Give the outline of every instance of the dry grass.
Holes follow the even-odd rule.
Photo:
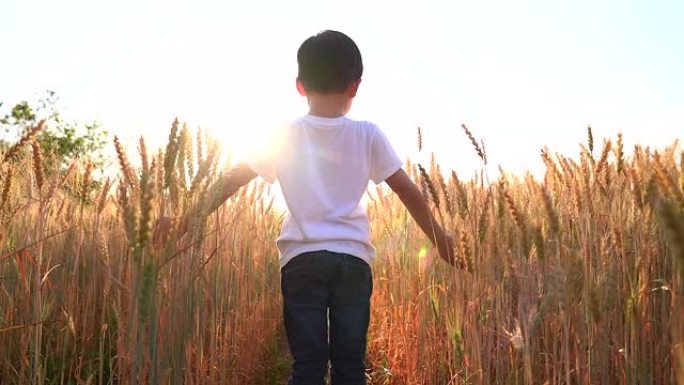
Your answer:
[[[593,135],[588,127],[589,143],[577,160],[541,151],[547,172],[542,181],[504,174],[492,184],[484,171],[471,180],[460,180],[455,173],[446,181],[434,159],[428,169],[408,163],[408,171],[422,186],[444,226],[457,234],[458,251],[466,269],[451,269],[426,250],[429,245],[394,195],[378,188],[369,206],[374,242],[378,246],[369,348],[370,377],[373,384],[659,384],[684,383],[684,281],[683,232],[684,155],[676,145],[658,152],[637,147],[632,157],[624,156],[621,137],[606,141],[597,162],[593,159]],[[187,235],[160,248],[152,247],[150,236],[153,220],[162,215],[178,216],[205,199],[209,186],[218,177],[218,145],[200,132],[195,135],[175,121],[164,152],[150,153],[141,139],[138,150],[140,162],[133,162],[117,140],[116,148],[121,170],[117,181],[94,182],[92,164],[75,164],[61,171],[60,162],[34,145],[31,152],[22,149],[32,138],[22,140],[0,159],[0,384],[272,384],[280,379],[274,368],[283,366],[280,324],[279,276],[274,242],[282,216],[272,208],[266,185],[251,183],[205,221],[196,222]],[[463,127],[481,161],[486,162],[485,146]]]
[[[376,286],[370,354],[375,384],[481,384],[542,383],[557,384],[684,383],[683,329],[684,325],[681,256],[684,218],[680,204],[682,189],[674,182],[682,171],[676,145],[660,153],[641,149],[640,158],[625,158],[619,136],[611,158],[611,141],[606,141],[596,167],[589,152],[583,151],[580,162],[541,152],[548,171],[542,182],[530,178],[502,177],[494,189],[482,179],[463,184],[453,177],[449,186],[454,195],[467,196],[470,211],[449,217],[447,222],[471,239],[478,239],[472,250],[473,268],[471,273],[447,269],[443,264],[419,259],[420,251],[427,243],[407,216],[388,217],[386,206],[370,206],[376,240],[381,247],[380,261],[376,266]],[[383,198],[396,207],[396,198],[390,194]],[[380,227],[391,222],[391,229]]]
[[[152,221],[162,213],[180,215],[191,202],[202,202],[208,186],[218,176],[216,144],[200,136],[209,148],[192,166],[187,146],[182,157],[168,161],[159,155],[151,161],[143,140],[139,141],[140,168],[134,168],[122,146],[116,141],[122,176],[115,184],[108,180],[92,189],[92,164],[76,165],[61,171],[55,159],[46,159],[35,146],[32,157],[17,149],[3,166],[0,191],[4,191],[0,259],[0,383],[109,384],[157,383],[194,384],[249,384],[264,368],[263,357],[279,322],[277,254],[273,242],[279,228],[280,216],[271,214],[265,205],[246,203],[262,192],[263,185],[252,185],[189,234],[161,249],[152,247],[150,236]],[[108,195],[114,184],[117,196]],[[193,185],[179,183],[182,177]],[[178,159],[184,159],[184,165],[175,164]]]

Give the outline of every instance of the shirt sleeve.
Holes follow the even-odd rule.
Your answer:
[[[273,184],[277,178],[276,164],[274,154],[270,154],[264,151],[259,152],[248,155],[244,161],[244,162],[248,167],[270,184]]]
[[[247,155],[244,160],[244,163],[258,175],[271,185],[277,180],[277,167],[279,154],[282,147],[282,135],[278,132],[269,132],[266,139],[257,147],[250,148]]]
[[[371,139],[370,174],[370,179],[376,184],[380,184],[402,167],[403,163],[399,158],[386,136],[377,126],[376,129]]]

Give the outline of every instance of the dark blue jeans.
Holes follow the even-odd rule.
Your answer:
[[[366,385],[364,360],[366,349],[366,342],[370,313],[370,299],[372,291],[372,278],[370,266],[363,260],[352,255],[336,253],[324,250],[300,254],[286,264],[281,271],[281,287],[284,303],[284,322],[290,350],[294,358],[294,363],[288,385],[323,385],[328,371],[328,361],[331,365],[331,380],[333,385]]]

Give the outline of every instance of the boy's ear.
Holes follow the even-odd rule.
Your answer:
[[[306,90],[303,85],[299,78],[296,78],[296,87],[298,92],[301,96],[305,96],[307,95]]]
[[[348,96],[352,98],[356,96],[361,80],[362,79],[359,79],[349,84],[346,91]]]

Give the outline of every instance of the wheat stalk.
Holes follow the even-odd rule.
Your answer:
[[[549,154],[547,146],[541,149],[541,157],[547,169],[547,171],[550,170],[551,174],[555,177],[558,182],[562,181],[563,179],[562,175],[557,165],[553,160]]]
[[[492,193],[491,188],[488,188],[485,200],[482,206],[482,211],[478,220],[478,240],[480,243],[484,242],[487,233],[489,222],[488,224],[489,218],[489,207],[491,199]]]
[[[604,182],[602,186],[601,184],[602,191],[604,196],[608,196],[610,194],[615,190],[611,189],[610,189],[612,182],[612,172],[609,170],[603,174],[604,176]]]
[[[537,258],[542,261],[545,260],[546,256],[543,233],[540,226],[535,226],[532,232],[532,236],[535,249],[537,254]]]
[[[72,161],[65,172],[63,174],[59,183],[60,185],[64,185],[66,183],[68,179],[74,171],[76,167],[76,161]]]
[[[137,247],[140,248],[144,247],[150,238],[151,232],[152,206],[153,194],[150,169],[146,145],[143,136],[139,140],[139,151],[141,158],[142,167],[140,181],[140,212],[138,228]]]
[[[137,216],[132,204],[128,196],[128,191],[124,183],[119,183],[118,190],[119,195],[118,200],[121,210],[120,210],[129,242],[129,248],[133,249],[135,245]]]
[[[47,196],[46,201],[50,201],[54,196],[58,188],[65,185],[73,172],[76,168],[77,163],[76,159],[69,164],[69,165],[62,175],[59,175],[59,173],[56,173],[50,186]]]
[[[594,144],[594,140],[591,125],[587,125],[587,133],[588,143],[589,153],[591,158],[592,164],[594,161],[593,156]]]
[[[433,202],[439,211],[440,205],[440,201],[439,196],[435,187],[432,181],[424,167],[420,164],[418,164],[418,169],[419,169],[422,181],[425,185]]]
[[[539,189],[547,216],[551,233],[555,235],[559,234],[560,228],[560,223],[559,216],[556,210],[552,199],[546,187],[542,185]]]
[[[684,208],[684,196],[682,192],[670,177],[662,163],[661,159],[660,154],[656,151],[653,156],[653,161],[655,173],[658,181],[662,188],[672,200],[676,202],[681,208]]]
[[[9,167],[7,170],[3,179],[3,187],[0,202],[0,214],[2,213],[10,197],[10,190],[12,186],[13,172],[13,168]]]
[[[635,205],[640,209],[643,209],[643,200],[642,196],[641,185],[642,181],[641,181],[637,172],[634,167],[627,167],[626,172],[630,182],[632,188],[631,189]]]
[[[107,178],[104,185],[100,191],[96,205],[96,213],[101,214],[107,202],[108,198],[108,194],[110,189],[112,185],[111,179]]]
[[[189,129],[183,133],[187,136],[184,141],[186,148],[185,150],[186,154],[186,164],[188,177],[191,178],[194,176],[194,145],[192,137]]]
[[[604,140],[603,148],[599,160],[595,169],[595,174],[599,174],[606,165],[607,161],[608,153],[609,155],[612,145],[612,144],[610,140]]]
[[[445,208],[450,217],[452,215],[453,205],[444,176],[442,175],[441,171],[437,170],[436,174],[442,194],[444,198]]]
[[[153,163],[152,167],[154,176],[154,183],[157,196],[161,198],[164,194],[164,156],[162,151],[159,149]]]
[[[616,161],[616,170],[618,174],[622,172],[624,163],[623,140],[622,133],[618,133],[617,138],[616,145],[614,149]]]
[[[37,141],[33,140],[31,143],[32,148],[33,160],[33,171],[37,187],[39,191],[42,191],[44,180],[43,168],[42,159],[42,154],[40,145]]]
[[[566,180],[573,180],[574,182],[575,176],[574,171],[572,167],[566,158],[563,156],[556,154],[556,158],[558,159],[558,162],[562,170],[563,179]]]
[[[462,269],[465,269],[470,272],[474,272],[473,254],[472,249],[470,245],[470,241],[465,231],[460,231],[459,244],[461,252],[461,257],[457,259],[457,266]]]
[[[176,161],[175,165],[177,169],[175,174],[179,177],[175,182],[179,184],[182,191],[187,191],[188,188],[187,183],[188,178],[186,171],[186,159],[187,141],[189,137],[187,125],[184,123],[182,128],[178,136],[178,139],[176,155]]]
[[[124,177],[125,182],[130,186],[135,187],[136,183],[133,170],[128,160],[126,153],[117,136],[115,136],[114,139],[115,148],[119,162],[121,172]]]
[[[680,156],[680,166],[679,164],[680,170],[679,181],[680,189],[683,193],[684,191],[684,151],[681,151]]]
[[[469,209],[467,193],[462,183],[459,179],[456,172],[452,170],[450,183],[451,183],[455,186],[458,197],[459,215],[464,221]]]
[[[166,149],[164,156],[164,165],[165,175],[164,179],[166,188],[170,188],[172,184],[173,180],[174,165],[176,161],[177,154],[178,148],[178,134],[177,136],[179,120],[176,118],[173,123],[170,132]]]
[[[659,205],[658,216],[668,238],[673,254],[672,258],[674,267],[676,272],[672,283],[675,288],[672,301],[672,321],[671,325],[672,337],[672,355],[675,362],[674,365],[675,378],[679,381],[684,380],[684,326],[684,317],[682,311],[684,307],[684,213],[682,209],[678,209],[671,203],[666,200],[661,200]]]
[[[483,146],[481,146],[472,134],[465,124],[461,124],[461,126],[466,135],[469,139],[478,156],[480,157],[485,165],[487,164],[487,160],[485,150],[484,152]]]
[[[199,165],[197,173],[194,177],[191,183],[190,192],[192,194],[196,192],[201,183],[201,181],[209,175],[211,158],[207,158]]]
[[[203,161],[203,137],[201,128],[198,128],[196,137],[197,145],[197,161],[198,167]]]
[[[84,204],[88,201],[89,190],[91,186],[92,182],[92,173],[94,165],[91,161],[87,162],[83,177],[79,196]]]
[[[0,165],[6,162],[10,161],[19,153],[20,149],[33,140],[33,139],[44,127],[45,120],[41,120],[38,124],[27,130],[17,142],[7,150],[0,162]]]
[[[524,219],[520,211],[517,207],[513,199],[509,193],[506,189],[502,189],[502,193],[507,207],[516,225],[522,233],[526,233],[526,227]]]
[[[658,214],[664,226],[674,252],[673,255],[673,259],[679,271],[680,283],[679,294],[684,293],[684,215],[681,210],[676,208],[673,204],[666,200],[661,200],[659,207]]]
[[[421,152],[423,148],[423,141],[422,137],[421,128],[419,125],[417,128],[417,147],[419,152]]]

